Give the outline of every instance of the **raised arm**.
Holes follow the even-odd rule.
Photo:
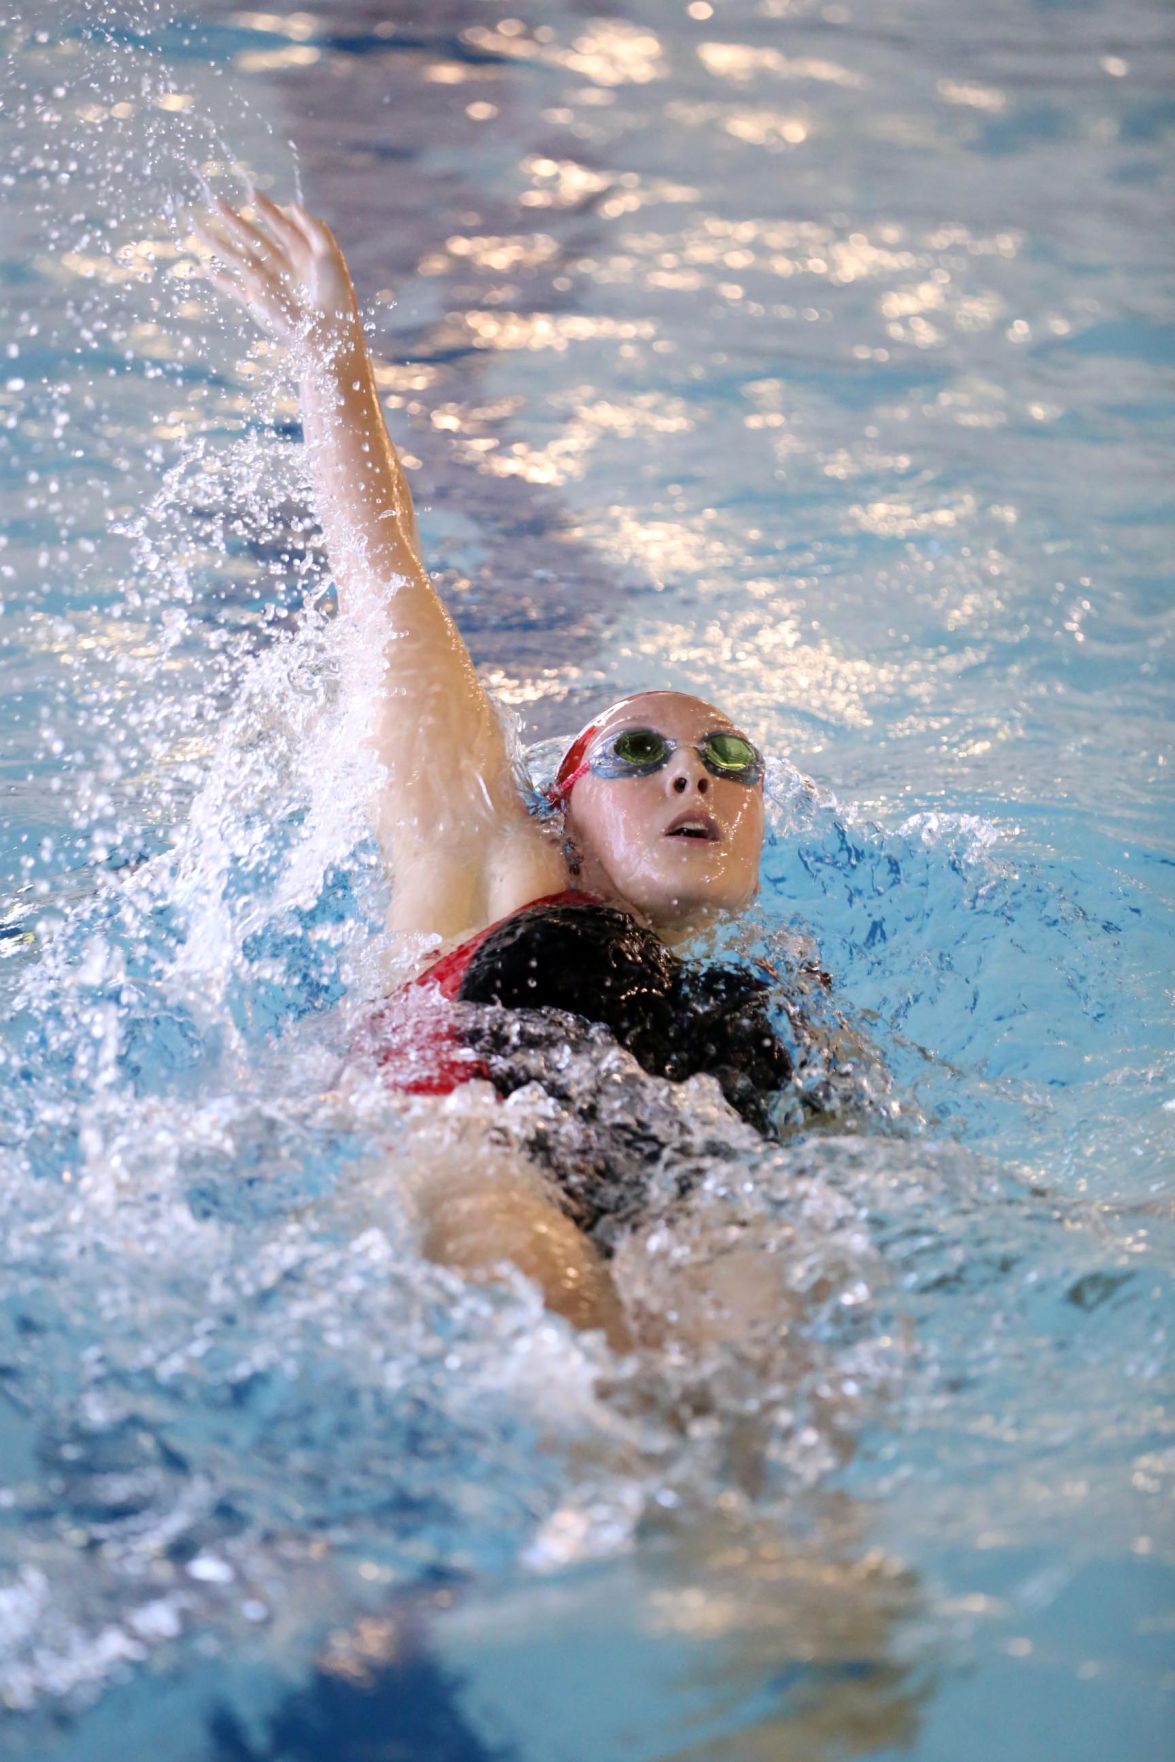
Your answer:
[[[297,371],[314,494],[343,616],[354,621],[363,644],[378,651],[382,667],[372,741],[387,774],[374,817],[393,876],[392,927],[452,935],[481,925],[562,884],[560,864],[531,823],[514,784],[505,737],[461,637],[433,588],[421,559],[415,514],[405,475],[385,423],[347,264],[330,229],[297,204],[285,210],[255,192],[249,217],[221,202],[197,233],[218,261],[209,278],[246,308],[270,336],[290,346]]]

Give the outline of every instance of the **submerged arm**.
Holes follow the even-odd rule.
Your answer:
[[[423,1247],[429,1258],[460,1272],[475,1282],[493,1281],[505,1266],[513,1266],[539,1285],[546,1307],[583,1330],[602,1329],[612,1349],[625,1352],[632,1343],[620,1300],[604,1260],[580,1230],[552,1204],[537,1194],[533,1179],[521,1176],[514,1180],[496,1167],[487,1181],[486,1150],[480,1146],[473,1179],[468,1174],[450,1183],[438,1181],[430,1192]]]
[[[412,499],[398,454],[388,433],[347,265],[330,229],[297,205],[285,210],[256,193],[252,220],[221,203],[199,234],[222,265],[210,278],[247,308],[270,335],[292,346],[299,373],[302,409],[314,491],[343,617],[352,621],[362,647],[378,656],[379,674],[373,744],[387,774],[376,815],[379,837],[394,866],[393,926],[454,934],[506,911],[548,885],[550,858],[532,826],[515,787],[504,734],[466,648],[423,567]]]

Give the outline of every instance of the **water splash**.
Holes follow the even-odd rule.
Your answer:
[[[194,1638],[296,1671],[359,1645],[329,1638],[431,1574],[458,1582],[634,1555],[644,1537],[688,1539],[714,1509],[753,1574],[829,1500],[905,1509],[907,1535],[982,1533],[986,1471],[1010,1438],[1044,1492],[1005,1498],[1008,1547],[1065,1535],[1086,1457],[1031,1375],[1004,1386],[1022,1345],[1156,1477],[1162,1448],[1132,1390],[1154,1392],[1163,1369],[1153,1289],[1163,1219],[1083,1198],[1107,1133],[1130,1133],[1096,1098],[1116,1072],[1128,1097],[1169,1092],[1169,1052],[1138,1031],[1128,981],[1158,944],[1129,936],[1130,888],[1108,910],[1077,867],[1025,840],[1004,812],[860,812],[779,762],[772,770],[771,839],[760,913],[713,948],[835,975],[828,1031],[850,1031],[879,1112],[895,1097],[912,1134],[838,1131],[768,1150],[739,1132],[710,1084],[644,1085],[621,1056],[583,1071],[585,1094],[621,1084],[697,1181],[685,1219],[664,1208],[616,1254],[627,1302],[661,1338],[625,1363],[545,1314],[524,1280],[476,1290],[420,1257],[411,1186],[488,1142],[507,1160],[542,1120],[537,1093],[500,1108],[475,1088],[439,1105],[335,1086],[356,1012],[385,988],[399,952],[381,933],[383,881],[365,823],[363,646],[330,618],[297,460],[294,410],[263,350],[241,362],[240,338],[193,287],[183,233],[187,207],[250,170],[288,171],[235,144],[249,130],[271,149],[269,125],[242,112],[228,137],[194,51],[174,73],[183,31],[144,5],[80,8],[67,73],[47,32],[14,38],[22,97],[9,165],[29,195],[34,283],[14,330],[28,523],[7,551],[31,604],[27,650],[41,695],[27,751],[43,791],[16,850],[7,992],[0,1358],[10,1399],[0,1533],[3,1693],[13,1707],[74,1708],[153,1659],[189,1663]],[[701,1604],[672,1589],[654,1607],[667,1624],[720,1618],[711,1567]],[[1090,1529],[1130,1546],[1112,1490],[1098,1484],[1081,1506]],[[732,1627],[762,1606],[743,1594],[725,1604]],[[95,148],[84,162],[66,142],[72,125]]]

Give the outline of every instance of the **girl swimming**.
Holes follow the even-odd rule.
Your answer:
[[[763,761],[752,741],[725,713],[691,694],[657,690],[630,696],[604,710],[568,747],[549,795],[564,820],[561,844],[531,810],[517,781],[504,729],[422,561],[416,518],[402,465],[387,430],[348,267],[330,228],[297,203],[284,208],[255,191],[247,214],[221,201],[199,228],[213,283],[245,308],[271,338],[289,346],[298,377],[313,491],[343,616],[370,621],[383,666],[373,742],[384,773],[373,817],[392,878],[390,928],[458,943],[416,983],[450,1003],[480,1004],[600,1023],[648,1070],[676,1080],[709,1069],[736,1110],[762,1131],[768,1126],[764,1097],[788,1078],[791,1063],[765,1018],[763,982],[733,969],[691,970],[671,952],[675,943],[749,903],[757,890],[764,826]],[[435,1256],[477,1273],[508,1259],[539,1280],[550,1305],[578,1322],[624,1334],[606,1272],[607,1220],[589,1181],[556,1202],[532,1179],[479,1181],[475,1171],[431,1194],[426,1246]],[[497,1032],[420,1026],[406,1062],[393,1020],[376,1023],[377,1053],[397,1086],[439,1094],[469,1075],[489,1076],[503,1094],[520,1081]]]

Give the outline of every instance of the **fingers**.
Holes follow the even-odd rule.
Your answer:
[[[270,235],[292,255],[304,252],[308,242],[307,237],[295,222],[280,206],[254,187],[250,186],[249,193],[250,201]]]
[[[231,238],[234,256],[261,264],[269,262],[275,249],[295,262],[303,261],[307,253],[341,255],[331,229],[298,202],[284,209],[254,187],[249,188],[249,198],[259,224],[247,218],[221,197],[213,200],[216,224]],[[213,240],[220,235],[204,221],[202,226]]]
[[[300,203],[292,203],[289,212],[298,225],[312,249],[321,252],[338,252],[338,247],[330,228],[323,222],[313,215]]]
[[[280,340],[288,340],[296,328],[296,318],[278,278],[268,272],[222,256],[218,253],[219,259],[202,264],[203,277],[220,293],[227,296],[248,312],[268,334]]]
[[[206,279],[220,291],[226,293],[248,309],[268,312],[280,302],[280,291],[269,279],[254,271],[236,270],[209,265],[205,270]]]
[[[209,265],[203,269],[204,277],[218,292],[231,298],[238,304],[248,309],[250,304],[249,297],[241,281],[228,271]]]
[[[195,223],[193,233],[210,259],[202,265],[204,274],[214,286],[250,311],[266,330],[287,339],[294,334],[301,319],[333,323],[354,316],[354,295],[343,256],[329,228],[298,203],[283,208],[255,189],[249,189],[250,210],[247,216],[219,197]]]
[[[257,264],[268,264],[274,253],[274,241],[221,198],[217,198],[214,203],[216,217],[221,227],[231,238],[238,253]]]
[[[203,246],[222,264],[241,273],[248,271],[266,273],[270,269],[265,257],[240,234],[227,238],[221,230],[207,220],[198,220],[193,227],[194,234]]]

